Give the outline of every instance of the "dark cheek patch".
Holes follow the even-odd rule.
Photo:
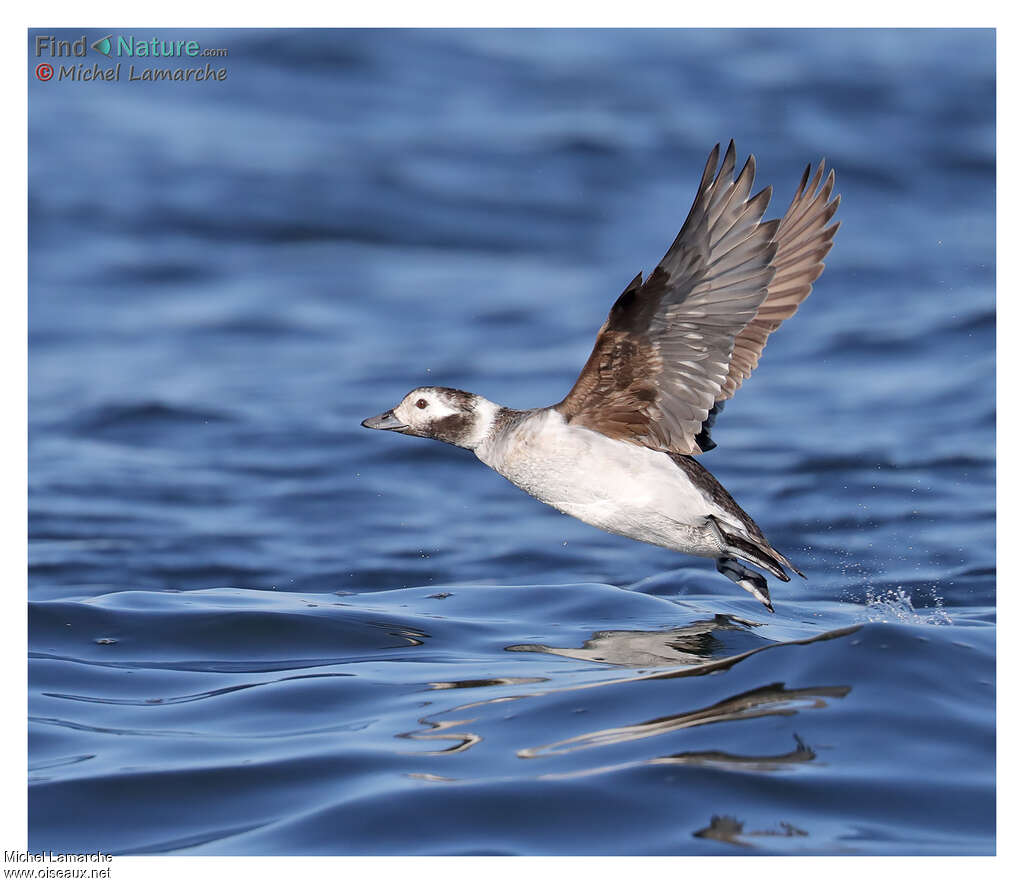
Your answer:
[[[471,423],[470,416],[462,414],[454,414],[438,420],[431,427],[434,437],[442,441],[458,445],[467,436]]]

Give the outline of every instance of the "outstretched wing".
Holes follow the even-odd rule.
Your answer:
[[[735,148],[731,141],[718,174],[719,146],[710,153],[690,214],[668,252],[645,282],[639,274],[615,302],[583,370],[567,397],[555,407],[569,423],[582,425],[610,437],[677,454],[698,454],[701,450],[695,439],[729,378],[735,339],[757,314],[767,295],[774,273],[779,221],[761,221],[772,193],[769,187],[750,197],[755,171],[754,157],[750,157],[734,180]]]
[[[812,285],[824,270],[823,260],[832,247],[834,235],[840,226],[839,222],[828,226],[840,203],[839,195],[829,202],[835,183],[834,169],[830,171],[819,191],[825,165],[822,159],[808,187],[811,166],[807,167],[792,202],[781,220],[775,239],[777,250],[772,264],[776,273],[768,287],[767,295],[752,320],[736,337],[727,379],[716,402],[723,402],[730,398],[756,367],[768,337],[786,319],[793,315],[812,290]]]

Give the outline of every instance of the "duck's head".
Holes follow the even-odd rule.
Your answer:
[[[362,421],[362,426],[372,429],[394,431],[409,435],[436,439],[461,447],[473,450],[486,438],[493,424],[498,406],[481,396],[452,388],[430,386],[417,388],[408,393],[398,405],[380,414]]]

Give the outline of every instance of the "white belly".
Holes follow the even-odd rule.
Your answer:
[[[707,514],[722,515],[666,453],[611,439],[587,429],[567,425],[559,413],[545,410],[532,415],[496,444],[485,444],[476,451],[479,458],[523,490],[558,510],[609,532],[696,555],[717,556],[721,552],[706,524]]]

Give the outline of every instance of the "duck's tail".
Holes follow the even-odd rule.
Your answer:
[[[773,547],[762,537],[742,536],[731,530],[731,526],[712,516],[708,516],[719,536],[724,555],[740,559],[768,571],[781,580],[788,583],[791,579],[784,569],[788,569],[806,580],[806,576],[781,553]]]

